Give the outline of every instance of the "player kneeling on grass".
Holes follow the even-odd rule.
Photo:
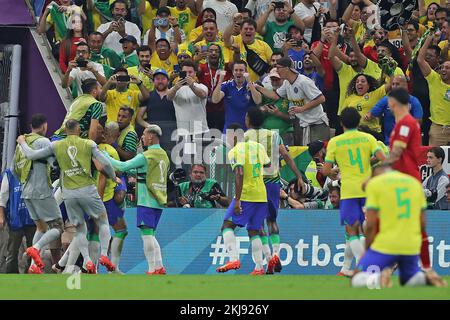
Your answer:
[[[233,269],[240,269],[240,263],[237,248],[234,230],[237,226],[246,227],[251,241],[252,249],[252,255],[255,261],[255,268],[251,275],[264,275],[265,271],[263,265],[263,245],[259,234],[268,213],[267,198],[267,193],[263,178],[263,167],[270,165],[270,160],[263,145],[253,141],[242,142],[244,139],[239,139],[233,134],[227,133],[227,144],[234,147],[229,151],[228,155],[235,177],[235,184],[236,194],[226,212],[222,228],[222,232],[225,245],[231,261],[216,269],[217,272],[226,272]],[[238,129],[239,125],[233,124],[234,130]]]
[[[429,285],[441,287],[448,284],[431,270],[425,272],[421,271],[418,264],[422,238],[421,233],[425,226],[425,211],[427,204],[421,184],[413,177],[391,169],[390,164],[382,164],[375,167],[373,171],[373,177],[368,183],[366,189],[367,196],[366,203],[367,210],[366,215],[367,222],[366,231],[366,252],[360,261],[356,272],[351,281],[353,287],[392,287],[391,277],[394,264],[398,265],[401,285],[414,286]],[[379,231],[377,234],[377,226],[379,220]]]
[[[167,202],[167,174],[170,163],[166,151],[161,148],[159,143],[162,135],[162,131],[160,127],[156,125],[149,125],[144,131],[142,138],[143,146],[148,148],[146,151],[137,155],[132,159],[125,162],[118,161],[110,157],[109,159],[114,168],[122,172],[137,170],[137,192],[138,196],[137,205],[137,227],[141,229],[141,234],[144,245],[144,253],[147,259],[149,266],[147,274],[151,275],[160,274],[166,274],[166,270],[163,266],[160,246],[155,236],[155,232],[162,213],[163,208]]]
[[[87,230],[84,215],[85,213],[93,219],[98,227],[101,246],[101,255],[99,262],[110,271],[114,271],[115,267],[107,256],[110,234],[105,208],[98,194],[92,174],[92,161],[95,166],[113,180],[117,180],[114,171],[108,161],[98,149],[95,141],[80,138],[81,131],[79,121],[70,118],[65,124],[65,128],[67,135],[65,139],[53,142],[45,148],[34,150],[29,147],[24,136],[19,136],[17,140],[21,147],[24,155],[31,160],[45,159],[51,156],[55,156],[61,170],[62,194],[70,221],[76,226],[76,234],[69,248],[70,255],[78,256],[80,252],[83,256],[85,269],[90,273],[96,273],[96,268],[91,259],[88,251]]]

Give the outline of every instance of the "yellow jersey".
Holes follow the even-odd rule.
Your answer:
[[[357,95],[353,94],[345,98],[341,108],[338,112],[338,116],[344,108],[348,107],[352,107],[356,109],[360,114],[362,118],[360,125],[367,125],[371,129],[377,132],[381,132],[381,126],[378,117],[368,121],[363,118],[375,105],[378,101],[386,95],[385,85],[383,85],[375,90],[367,93],[362,96]]]
[[[122,92],[115,90],[108,90],[106,94],[106,98],[105,103],[106,107],[107,119],[108,122],[113,121],[117,122],[117,117],[121,106],[126,106],[131,107],[134,111],[133,119],[132,120],[132,124],[134,125],[137,112],[140,105],[139,96],[140,92],[135,90],[129,90]]]
[[[341,68],[337,71],[340,87],[339,114],[342,110],[342,105],[343,105],[348,87],[351,81],[358,73],[353,67],[343,62]],[[370,76],[376,79],[376,80],[380,79],[382,72],[378,65],[373,61],[367,58],[367,63],[365,68],[363,69],[362,73]]]
[[[267,202],[267,196],[266,189],[263,178],[263,166],[270,164],[270,160],[263,145],[253,141],[239,142],[234,148],[229,151],[228,156],[233,170],[239,166],[243,168],[243,188],[240,200],[250,202]]]
[[[188,42],[190,43],[196,40],[203,32],[203,26],[201,25],[192,30],[188,36]],[[218,37],[221,41],[223,38],[223,36],[221,31],[218,31]]]
[[[445,41],[440,41],[438,45],[442,51],[443,50],[444,50],[447,45],[449,44],[449,40],[443,40]],[[450,57],[450,45],[448,48],[448,57]]]
[[[332,138],[328,143],[325,161],[329,163],[336,163],[340,169],[341,179],[341,199],[362,198],[366,196],[362,188],[362,183],[370,177],[372,171],[370,162],[371,158],[379,149],[377,141],[372,135],[354,129],[346,131],[342,134]]]
[[[396,171],[391,171],[373,178],[368,182],[366,190],[367,196],[365,208],[378,211],[379,223],[379,231],[370,247],[374,250],[384,254],[399,255],[419,255],[422,241],[420,217],[422,210],[426,209],[427,205],[422,186],[415,178],[403,173]]]
[[[152,55],[150,63],[152,67],[152,69],[158,69],[160,68],[166,70],[169,75],[173,74],[174,68],[177,64],[178,66],[178,61],[177,56],[173,53],[171,53],[168,59],[164,61],[159,58],[156,51],[152,53]]]
[[[428,84],[430,95],[430,111],[431,115],[430,120],[434,123],[439,125],[450,126],[450,85],[443,82],[440,76],[436,71],[432,70],[430,74],[426,78]]]
[[[255,38],[255,41],[251,44],[247,46],[250,49],[257,53],[260,58],[266,62],[270,64],[271,57],[273,52],[269,45],[265,42],[261,40]],[[247,62],[246,58],[247,54],[241,35],[231,37],[233,38],[233,43],[239,44],[240,50],[241,59]],[[249,67],[248,72],[250,76],[250,80],[253,82],[257,81],[260,77]]]
[[[106,179],[106,183],[104,191],[103,200],[101,201],[106,202],[110,200],[114,197],[114,191],[117,185],[117,184],[110,179]],[[99,149],[104,151],[108,153],[108,155],[116,160],[120,160],[119,156],[116,150],[111,145],[107,144],[99,144],[98,147]],[[97,177],[97,188],[98,186],[99,178],[100,174],[98,172]]]
[[[176,7],[169,7],[170,12],[171,16],[172,16],[178,19],[179,28],[183,30],[186,35],[189,35],[190,33],[195,27],[197,16],[192,13],[191,9],[187,6],[184,10],[180,10]]]
[[[139,67],[137,66],[133,66],[135,67],[131,67],[127,68],[128,74],[128,75],[132,75],[135,76],[142,81],[144,86],[147,90],[152,91],[154,90],[154,84],[151,78],[150,78],[143,73],[139,71]],[[129,89],[131,90],[135,90],[140,91],[138,86],[135,84],[130,84]],[[152,71],[154,71],[157,69],[152,66]]]

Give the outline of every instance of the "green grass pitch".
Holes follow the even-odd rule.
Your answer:
[[[13,299],[148,299],[185,299],[189,300],[202,299],[234,299],[339,299],[418,299],[422,300],[431,299],[450,299],[450,287],[442,288],[423,287],[419,288],[407,288],[399,286],[397,277],[393,277],[394,287],[389,289],[375,290],[350,288],[348,279],[336,276],[276,275],[272,276],[220,275],[177,275],[157,276],[135,275],[81,275],[80,281],[81,289],[69,290],[66,285],[67,275],[49,275],[0,275],[0,300]],[[445,279],[450,283],[450,276]]]

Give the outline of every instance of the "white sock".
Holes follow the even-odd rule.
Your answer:
[[[38,242],[33,245],[36,249],[40,250],[51,242],[59,238],[61,234],[59,229],[53,228],[44,233],[41,237]]]
[[[271,257],[271,253],[269,244],[264,244],[262,248],[264,256],[265,259],[267,263],[270,261]]]
[[[261,240],[259,236],[254,236],[251,240],[252,251],[252,255],[255,262],[255,270],[258,270],[263,269],[263,261],[262,244]]]
[[[421,272],[418,272],[405,283],[405,286],[415,287],[416,286],[423,286],[427,284],[426,282],[426,278],[425,273],[420,271]]]
[[[97,264],[99,258],[100,250],[100,242],[98,241],[89,241],[88,245],[89,253],[90,256],[95,266]]]
[[[63,255],[58,262],[58,265],[62,267],[65,267],[67,263],[68,262],[70,245],[69,245],[68,249],[65,251]]]
[[[350,237],[349,242],[350,247],[353,254],[356,260],[356,264],[358,264],[361,257],[364,253],[364,248],[358,238],[358,237],[354,236],[356,237]]]
[[[153,241],[155,253],[154,252],[155,262],[155,269],[159,269],[163,267],[162,259],[162,255],[159,243],[156,238],[157,237],[153,237]]]
[[[155,270],[155,250],[153,238],[155,237],[152,235],[142,235],[144,254],[147,260],[148,264],[148,272],[154,272]]]
[[[344,256],[344,260],[343,265],[341,269],[341,272],[350,270],[353,259],[354,256],[350,247],[349,241],[346,241],[345,245]]]
[[[365,248],[365,243],[366,239],[364,235],[360,235],[359,238],[359,240],[363,248]]]
[[[223,238],[226,250],[227,250],[229,257],[229,261],[232,262],[238,260],[238,255],[236,243],[236,238],[233,230],[231,229],[225,229],[223,233]]]
[[[87,237],[87,228],[85,223],[81,224],[77,226],[77,231],[73,240],[74,242],[75,240],[75,246],[79,248],[78,249],[82,255],[84,260],[83,265],[84,267],[90,261],[92,261],[89,255],[89,251],[88,246],[89,248]]]
[[[107,256],[108,254],[108,249],[111,236],[107,218],[101,218],[96,220],[96,223],[99,229],[99,237],[100,241],[101,255],[103,256]]]
[[[111,262],[116,266],[116,270],[119,270],[119,266],[120,258],[123,246],[124,239],[113,237],[111,243]]]
[[[353,287],[361,288],[363,287],[368,288],[369,286],[373,286],[373,288],[380,288],[380,274],[375,274],[367,272],[358,272],[357,274],[352,277],[351,283]],[[375,281],[375,283],[371,282]]]
[[[280,247],[280,243],[275,243],[277,244],[272,244],[272,247],[273,255],[275,255],[279,256]]]

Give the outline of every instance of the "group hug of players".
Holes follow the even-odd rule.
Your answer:
[[[137,173],[137,227],[140,228],[144,251],[149,267],[147,274],[165,274],[160,247],[154,234],[167,200],[167,177],[170,163],[166,151],[160,147],[159,141],[163,133],[159,126],[151,125],[145,128],[142,138],[143,151],[130,160],[122,162],[114,154],[114,148],[100,148],[94,141],[80,137],[80,123],[73,119],[66,119],[63,126],[66,138],[51,142],[46,138],[47,124],[43,116],[34,116],[32,122],[32,133],[19,137],[15,158],[14,170],[22,185],[24,200],[37,228],[32,247],[27,248],[26,254],[32,258],[30,273],[41,273],[44,266],[39,252],[62,234],[64,224],[49,176],[49,168],[57,162],[60,169],[59,190],[70,223],[76,226],[76,233],[69,247],[53,269],[59,271],[74,265],[81,252],[83,259],[83,269],[88,273],[97,273],[97,262],[111,272],[118,271],[117,265],[126,230],[116,230],[112,241],[109,225],[116,225],[118,219],[123,219],[123,211],[113,198],[101,198],[97,188],[100,175],[107,177],[111,194],[124,183],[116,174],[130,172]],[[396,126],[391,136],[390,155],[383,153],[374,137],[358,130],[360,115],[355,108],[347,108],[340,114],[344,133],[331,139],[327,147],[327,153],[322,171],[325,175],[340,174],[341,186],[340,218],[346,233],[346,250],[356,259],[357,269],[352,278],[353,286],[366,286],[375,266],[379,270],[377,280],[382,287],[391,286],[390,278],[394,268],[399,268],[401,285],[425,285],[446,286],[445,282],[431,269],[425,223],[426,200],[422,188],[416,160],[416,150],[420,145],[420,128],[408,110],[409,95],[404,89],[396,89],[388,95],[389,106],[396,118]],[[216,272],[240,269],[240,264],[234,229],[245,226],[251,239],[252,255],[256,266],[251,275],[263,275],[282,271],[279,257],[280,239],[278,226],[276,222],[280,198],[280,176],[277,163],[270,161],[282,157],[297,176],[299,189],[304,189],[302,178],[277,132],[260,128],[265,117],[258,107],[248,109],[246,120],[247,130],[242,139],[237,135],[227,136],[228,158],[234,173],[236,191],[232,202],[226,212],[221,231],[230,260]],[[88,236],[94,229],[100,243],[100,258],[92,259],[96,254],[89,251]],[[116,256],[110,260],[108,254],[109,243]],[[269,236],[265,235],[265,221]],[[268,268],[264,269],[264,255]],[[418,267],[420,256],[422,268]],[[115,244],[114,239],[122,239]]]

